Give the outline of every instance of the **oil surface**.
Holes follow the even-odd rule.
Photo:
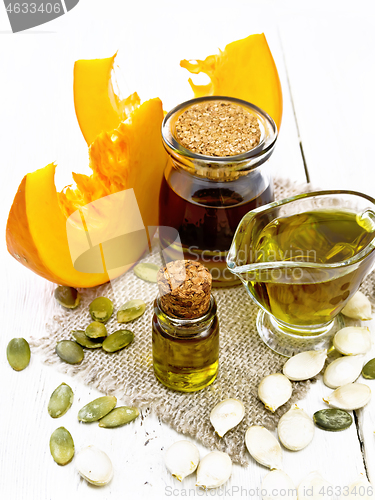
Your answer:
[[[272,262],[276,261],[293,262],[301,262],[301,270],[304,262],[314,262],[320,264],[332,264],[344,261],[356,255],[368,245],[375,236],[373,228],[359,225],[354,211],[326,209],[302,213],[275,219],[261,230],[254,246],[254,262]],[[249,291],[260,304],[280,321],[290,325],[308,326],[321,325],[329,322],[340,311],[351,296],[357,289],[364,276],[368,271],[374,260],[374,251],[357,269],[348,274],[332,279],[332,272],[328,281],[322,280],[322,270],[311,269],[302,272],[308,273],[309,283],[299,284],[297,278],[293,283],[293,278],[276,270],[271,270],[267,280],[250,281],[246,283]]]

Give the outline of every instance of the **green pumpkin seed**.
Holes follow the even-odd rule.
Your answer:
[[[94,321],[88,325],[85,331],[85,335],[90,338],[97,339],[101,339],[106,337],[107,335],[107,330],[104,324],[98,321]]]
[[[314,413],[313,418],[316,425],[320,428],[324,430],[331,431],[340,431],[346,429],[350,427],[353,421],[352,416],[347,412],[343,410],[339,409],[323,409]]]
[[[10,365],[14,370],[19,371],[25,369],[28,365],[30,361],[30,348],[28,342],[23,338],[14,338],[8,343],[7,350],[7,358]]]
[[[62,306],[69,309],[73,309],[77,308],[80,302],[80,295],[76,289],[68,286],[59,286],[54,290],[54,295],[57,302]]]
[[[141,264],[137,264],[134,268],[134,274],[139,278],[145,281],[155,283],[157,282],[157,274],[159,270],[160,267],[154,264],[150,263],[139,263]]]
[[[71,435],[67,429],[63,427],[58,427],[52,434],[50,440],[50,451],[53,458],[55,462],[59,465],[65,465],[69,463],[72,459],[74,455],[74,443]]]
[[[84,352],[81,346],[76,343],[76,342],[68,340],[63,340],[58,342],[56,346],[56,352],[61,359],[66,362],[72,364],[78,364],[82,361],[84,356]]]
[[[143,315],[146,309],[146,304],[142,300],[138,299],[134,299],[127,302],[122,306],[120,308],[117,313],[117,321],[120,323],[124,323],[132,321],[137,318]]]
[[[126,424],[132,421],[139,416],[139,412],[137,408],[124,406],[115,408],[103,418],[99,422],[99,427],[108,428],[113,428],[121,426]]]
[[[372,359],[366,363],[362,370],[362,376],[367,379],[375,379],[375,358]]]
[[[112,301],[106,297],[98,297],[91,302],[89,309],[92,319],[95,321],[103,323],[107,322],[111,316],[113,312],[114,307]]]
[[[112,353],[122,349],[131,343],[134,339],[134,335],[131,331],[127,330],[118,330],[113,333],[107,337],[104,341],[102,346],[105,351],[109,353]]]
[[[50,398],[48,406],[48,412],[52,418],[57,418],[62,416],[68,411],[72,404],[74,395],[72,389],[67,384],[63,383],[55,389]]]
[[[94,341],[87,337],[84,331],[82,330],[73,330],[71,333],[73,338],[74,338],[77,343],[84,347],[94,349],[101,348],[102,346],[102,342],[100,341]]]
[[[92,401],[86,405],[79,411],[78,416],[78,420],[85,422],[91,422],[98,421],[110,412],[116,405],[117,401],[116,397],[112,396],[103,396]]]

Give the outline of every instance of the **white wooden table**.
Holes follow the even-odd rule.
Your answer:
[[[75,117],[72,94],[72,70],[75,59],[107,57],[119,49],[118,62],[123,72],[122,93],[137,91],[143,99],[160,95],[166,109],[191,96],[187,72],[179,67],[180,58],[204,58],[229,42],[254,33],[265,32],[278,67],[284,94],[284,116],[277,149],[271,161],[274,173],[303,182],[307,178],[322,188],[350,188],[375,196],[375,167],[373,158],[375,102],[375,50],[374,10],[372,1],[293,1],[171,1],[81,0],[78,6],[68,14],[48,24],[20,34],[11,34],[5,11],[0,5],[0,51],[1,231],[3,235],[9,208],[23,175],[54,161],[58,161],[57,188],[69,183],[71,171],[88,172],[87,150]],[[163,463],[163,450],[182,437],[147,413],[130,425],[114,430],[99,429],[97,425],[80,425],[75,417],[79,408],[98,395],[97,391],[43,365],[35,355],[26,371],[15,373],[7,363],[5,353],[10,338],[42,335],[50,311],[53,286],[24,268],[8,255],[2,236],[1,247],[2,274],[1,293],[0,379],[1,383],[0,426],[0,498],[15,500],[156,498],[204,495],[194,488],[194,476],[180,484],[167,473]],[[319,470],[333,486],[345,486],[364,473],[375,483],[375,398],[365,409],[356,413],[355,423],[345,432],[329,433],[317,429],[313,442],[300,453],[285,452],[285,470],[297,485],[310,471]],[[111,457],[115,470],[114,480],[104,488],[94,488],[79,478],[72,463],[64,467],[57,466],[49,454],[50,433],[59,425],[65,425],[74,436],[76,449],[94,443]],[[227,495],[259,498],[256,491],[267,471],[249,458],[250,465],[247,469],[236,466],[226,488]],[[51,392],[64,380],[74,389],[75,399],[72,409],[57,422],[49,417],[46,407]],[[318,380],[300,406],[310,415],[325,406],[321,399],[331,391]],[[224,489],[208,495],[223,495]],[[375,390],[375,381],[368,384]],[[202,455],[208,452],[199,446]]]

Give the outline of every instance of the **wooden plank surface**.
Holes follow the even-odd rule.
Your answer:
[[[337,93],[347,97],[344,109],[357,109],[357,93],[337,90],[345,79],[344,89],[349,89],[357,84],[350,69],[355,65],[361,81],[361,121],[367,140],[370,134],[369,121],[364,122],[366,103],[374,101],[371,84],[373,59],[368,43],[373,35],[358,22],[358,12],[352,11],[357,23],[350,25],[350,5],[334,1],[329,8],[318,1],[301,7],[298,2],[231,2],[189,2],[188,6],[174,2],[111,2],[105,12],[101,1],[82,1],[71,13],[32,34],[10,35],[4,12],[0,8],[1,122],[3,181],[0,186],[1,233],[4,234],[7,213],[22,176],[56,159],[59,165],[57,180],[59,188],[69,182],[71,171],[87,172],[87,151],[76,121],[72,97],[72,69],[75,58],[106,57],[120,48],[118,60],[128,92],[137,90],[143,99],[160,94],[167,109],[191,96],[186,72],[178,67],[181,58],[203,58],[233,40],[265,30],[279,70],[284,94],[284,116],[277,149],[271,161],[273,173],[302,182],[306,179],[300,146],[302,142],[310,175],[314,183],[329,186],[374,189],[368,178],[374,179],[367,162],[371,154],[371,140],[361,147],[362,160],[353,164],[355,145],[351,144],[347,129],[337,117],[342,111],[342,100]],[[123,428],[112,431],[78,423],[75,417],[78,409],[97,395],[96,391],[41,364],[37,356],[33,356],[30,367],[22,373],[12,372],[3,354],[0,358],[0,373],[3,381],[4,409],[0,413],[0,490],[2,499],[49,499],[122,498],[128,495],[149,498],[164,498],[173,488],[174,496],[182,496],[182,489],[195,491],[193,476],[181,485],[168,474],[163,463],[163,450],[181,437],[150,414]],[[3,331],[0,340],[0,352],[4,353],[8,341],[14,336],[42,336],[45,323],[51,312],[53,286],[23,268],[7,254],[3,240],[1,247],[3,270],[1,313]],[[364,462],[355,425],[343,433],[333,434],[318,430],[311,445],[300,453],[285,452],[285,469],[297,485],[311,470],[319,470],[331,484],[344,486],[364,472]],[[91,442],[106,451],[114,463],[116,477],[105,489],[93,488],[79,478],[72,463],[60,468],[50,458],[48,443],[51,432],[60,425],[66,426],[74,437],[77,450]],[[76,392],[73,407],[63,418],[53,422],[45,408],[51,393],[64,380]],[[231,487],[258,488],[267,470],[251,461],[247,469],[236,466],[227,488],[238,497],[242,495]],[[373,438],[375,401],[359,414],[360,433],[363,437],[368,469],[373,476],[375,456]],[[324,406],[321,397],[331,392],[318,380],[301,406],[310,415]],[[317,142],[322,124],[329,127],[331,141]],[[361,19],[366,27],[370,21],[363,12]],[[336,132],[338,125],[347,130],[346,134]],[[356,63],[355,54],[361,54],[361,66]],[[352,35],[349,42],[345,36],[350,27]],[[339,149],[343,153],[339,162],[335,154]],[[208,452],[199,446],[202,455]]]

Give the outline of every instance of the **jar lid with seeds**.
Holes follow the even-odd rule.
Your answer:
[[[190,100],[179,105],[169,112],[165,117],[162,128],[163,143],[173,162],[177,162],[179,166],[199,176],[219,181],[232,180],[237,178],[265,162],[273,152],[277,137],[277,128],[275,123],[269,115],[253,104],[236,98],[221,96],[210,96]]]

